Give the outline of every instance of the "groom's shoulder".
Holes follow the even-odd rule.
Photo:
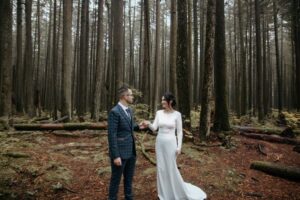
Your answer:
[[[118,105],[116,105],[109,111],[113,113],[115,112],[118,112],[119,108],[118,110]]]

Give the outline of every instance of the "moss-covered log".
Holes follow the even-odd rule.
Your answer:
[[[300,168],[297,167],[280,165],[268,162],[260,161],[254,161],[249,168],[261,171],[271,175],[276,176],[290,180],[299,181],[300,181]]]
[[[288,128],[274,128],[258,127],[254,127],[238,126],[232,126],[233,129],[238,131],[252,133],[258,133],[267,134],[269,135],[274,134],[280,135]],[[293,133],[297,135],[300,135],[300,130],[298,129],[292,129]]]
[[[25,131],[32,130],[82,130],[86,129],[93,130],[102,130],[107,129],[107,124],[106,122],[103,122],[99,123],[69,123],[51,124],[15,124],[14,127],[17,130],[27,130]]]
[[[261,134],[251,133],[247,133],[241,132],[240,134],[247,137],[251,138],[258,139],[271,142],[282,143],[295,145],[299,145],[300,144],[300,140],[289,138],[282,137],[277,135],[271,135]]]

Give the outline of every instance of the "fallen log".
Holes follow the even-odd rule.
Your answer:
[[[232,126],[233,129],[238,131],[252,133],[258,133],[266,134],[270,135],[275,134],[279,135],[283,133],[286,129],[291,130],[292,130],[293,133],[297,135],[300,135],[300,131],[299,129],[283,128],[273,128],[259,127],[255,127],[237,126]]]
[[[282,143],[296,145],[300,144],[300,140],[288,138],[286,138],[276,135],[267,135],[263,134],[249,133],[240,132],[240,135],[255,139],[258,139],[271,142]]]
[[[260,161],[254,161],[249,168],[261,171],[271,175],[276,176],[290,180],[296,181],[300,181],[300,168],[291,166],[286,166],[272,163],[268,162]]]
[[[86,129],[93,130],[103,130],[107,129],[107,122],[100,122],[98,123],[69,123],[51,124],[15,124],[14,127],[17,130],[22,130],[26,131],[31,130],[82,130]]]

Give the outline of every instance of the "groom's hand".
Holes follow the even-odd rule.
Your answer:
[[[115,161],[113,161],[116,166],[121,166],[122,164],[121,158],[119,157],[115,159],[113,160]]]

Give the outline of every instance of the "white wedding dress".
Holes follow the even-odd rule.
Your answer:
[[[181,150],[182,142],[182,120],[181,115],[178,111],[174,111],[170,113],[168,113],[163,110],[159,110],[156,114],[153,124],[149,124],[149,128],[154,131],[158,129],[158,133],[155,146],[156,146],[157,172],[157,186],[158,196],[160,200],[202,200],[206,198],[206,193],[199,188],[189,183],[185,183],[177,167],[176,158],[176,150]],[[175,129],[177,132],[177,138],[176,140]]]

